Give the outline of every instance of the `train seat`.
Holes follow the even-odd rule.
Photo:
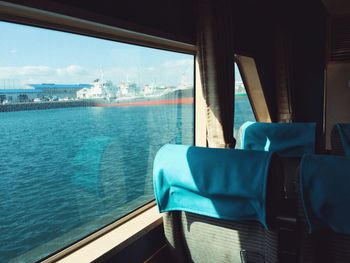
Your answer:
[[[297,199],[296,188],[296,172],[300,162],[301,158],[304,154],[315,154],[315,145],[316,123],[271,123],[247,122],[240,127],[240,148],[246,150],[274,151],[280,155],[283,169],[285,197],[285,203],[289,200],[294,203]],[[284,205],[280,208],[290,207],[290,205]]]
[[[309,234],[309,239],[313,240],[315,258],[314,262],[328,262],[341,263],[350,262],[350,197],[349,193],[350,183],[350,159],[347,157],[320,155],[305,155],[301,162],[300,169],[299,186],[301,206]],[[303,262],[311,262],[310,260]]]
[[[180,145],[164,145],[157,154],[154,163],[154,186],[156,199],[159,209],[163,214],[165,235],[172,255],[175,262],[231,262],[235,263],[250,262],[258,263],[269,262],[278,262],[278,236],[275,230],[276,210],[282,190],[281,174],[281,165],[278,158],[275,154],[261,151],[247,151],[228,149],[219,149],[195,147]]]
[[[276,152],[280,155],[286,157],[299,157],[306,153],[314,154],[315,148],[316,123],[272,123],[250,122],[245,122],[240,129],[240,135],[241,149],[250,150],[271,151]]]
[[[240,145],[241,149],[250,150],[275,151],[280,156],[283,172],[283,197],[278,207],[278,215],[279,257],[280,262],[298,262],[302,253],[310,259],[313,253],[311,253],[313,245],[312,241],[306,233],[305,228],[305,224],[302,223],[303,219],[298,213],[299,210],[298,205],[297,182],[298,169],[301,159],[304,154],[311,154],[315,153],[316,123],[271,123],[245,122],[240,129]]]

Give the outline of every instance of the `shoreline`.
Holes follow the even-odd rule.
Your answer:
[[[174,96],[164,96],[164,95],[157,98],[146,98],[148,97],[131,99],[111,101],[105,101],[102,99],[89,99],[69,101],[61,101],[39,102],[28,102],[8,104],[0,104],[0,112],[13,112],[17,111],[38,110],[54,109],[63,108],[86,107],[131,107],[148,106],[167,105],[171,105],[194,104],[194,97],[187,92],[181,91],[175,91]],[[240,93],[235,95],[237,98],[248,96],[244,93]]]
[[[116,107],[135,106],[148,106],[163,105],[192,104],[194,103],[194,98],[181,98],[177,99],[171,99],[165,100],[167,99],[159,100],[141,101],[127,102],[107,103],[97,103],[93,106],[98,107]]]
[[[66,101],[46,102],[30,102],[22,103],[8,104],[0,105],[0,112],[14,112],[19,111],[38,110],[42,110],[63,108],[86,107],[111,107],[144,106],[168,105],[189,104],[194,104],[194,98],[179,98],[177,99],[169,99],[151,100],[123,102],[104,102],[93,100]]]
[[[0,105],[0,112],[24,111],[27,110],[40,110],[62,108],[85,107],[111,107],[142,106],[170,105],[179,104],[194,104],[193,89],[187,89],[185,90],[178,90],[158,96],[150,97],[140,97],[117,99],[113,101],[109,101],[102,99],[85,99],[70,101],[29,102],[18,103],[10,104],[4,104]]]

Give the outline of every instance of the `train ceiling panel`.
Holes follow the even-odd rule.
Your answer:
[[[329,14],[333,16],[346,15],[350,15],[350,1],[348,0],[322,0]]]

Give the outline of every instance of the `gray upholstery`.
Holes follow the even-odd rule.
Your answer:
[[[331,142],[332,154],[335,155],[339,155],[344,156],[345,154],[338,129],[334,126],[331,132]]]
[[[251,263],[274,263],[278,262],[278,236],[276,231],[272,230],[267,230],[258,222],[248,221],[236,222],[212,218],[182,211],[177,211],[173,212],[168,212],[163,214],[165,235],[172,254],[172,257],[175,262],[193,262],[204,263],[208,262]],[[282,173],[280,161],[276,156],[271,162],[267,190],[267,213],[269,226],[274,230],[277,207],[280,201],[282,194]]]
[[[350,236],[333,233],[331,233],[330,236],[330,242],[329,242],[331,254],[331,262],[338,263],[349,263],[350,261]]]
[[[220,220],[185,212],[174,212],[172,213],[165,213],[164,218],[164,224],[165,234],[170,246],[173,251],[173,258],[177,258],[177,262],[199,262],[203,263],[220,262],[231,262],[235,263],[248,262],[256,263],[271,262],[278,262],[277,257],[277,248],[278,238],[275,232],[265,230],[261,224],[256,222],[236,222]],[[174,228],[174,214],[182,224],[177,224]]]

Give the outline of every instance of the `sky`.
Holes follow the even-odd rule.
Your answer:
[[[92,83],[95,79],[103,77],[117,85],[121,82],[126,81],[136,82],[140,85],[150,84],[165,85],[193,84],[193,70],[194,56],[180,53],[149,48],[74,34],[4,22],[0,22],[0,88],[24,88],[26,84],[41,83],[71,84],[86,83]]]

